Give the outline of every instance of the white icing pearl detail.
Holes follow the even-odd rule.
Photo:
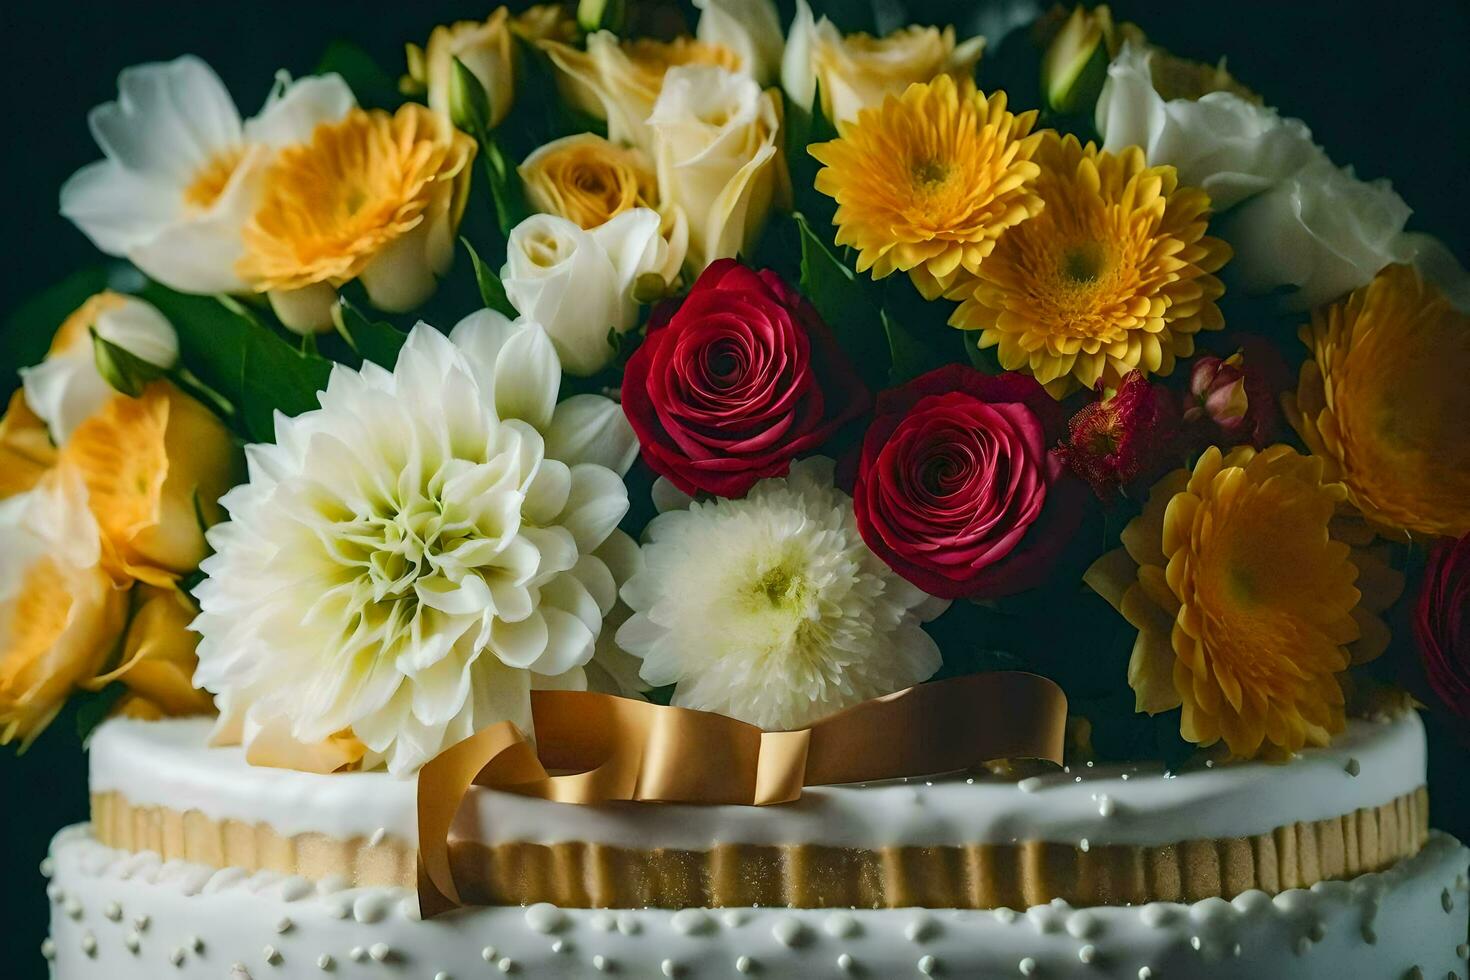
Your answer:
[[[994,909],[992,915],[999,921],[1004,924],[1010,924],[1015,922],[1018,917],[1018,913],[1013,909],[1006,907]]]
[[[134,931],[130,931],[124,938],[124,946],[130,952],[135,954],[140,950],[141,942],[138,933]]]
[[[1018,968],[1021,975],[1029,977],[1035,975],[1038,969],[1037,962],[1032,957],[1026,957],[1019,962]]]
[[[854,966],[854,960],[850,954],[844,952],[838,956],[836,962],[838,967],[845,972],[850,972]]]
[[[1106,794],[1101,794],[1098,798],[1098,811],[1099,815],[1105,818],[1111,817],[1115,811],[1115,804],[1112,798]]]
[[[1350,777],[1356,777],[1360,775],[1361,771],[1361,765],[1358,759],[1354,757],[1350,757],[1345,765],[1344,770]]]
[[[97,956],[97,937],[88,932],[82,933],[82,952],[90,956]]]
[[[1041,778],[1032,776],[1022,779],[1017,783],[1017,787],[1023,792],[1029,793],[1033,793],[1042,788],[1043,782]]]
[[[1175,910],[1165,903],[1151,903],[1144,906],[1139,913],[1139,919],[1146,926],[1153,928],[1161,928],[1173,921],[1176,915]]]
[[[504,974],[510,974],[516,967],[515,961],[508,957],[503,957],[496,964],[498,970]]]
[[[559,938],[554,940],[550,945],[551,952],[559,954],[572,952],[572,947],[563,940]]]
[[[1090,851],[1090,841],[1086,838],[1082,838],[1079,842],[1078,846],[1081,851],[1085,853]]]
[[[925,917],[921,916],[911,921],[905,928],[904,935],[910,942],[922,943],[933,935],[935,927],[932,921]]]
[[[1096,934],[1101,925],[1093,913],[1085,911],[1078,911],[1068,916],[1065,925],[1066,931],[1075,938],[1080,939],[1088,938]]]
[[[541,902],[529,906],[525,912],[525,919],[528,926],[535,931],[545,934],[553,933],[559,929],[565,924],[566,918],[563,912],[555,906],[549,903]]]
[[[611,961],[601,954],[597,954],[593,956],[591,961],[594,968],[600,972],[609,972],[612,967]]]
[[[63,899],[65,892],[58,883],[52,882],[46,886],[46,894],[49,900],[53,902],[58,902]]]
[[[352,916],[358,923],[371,924],[381,921],[387,914],[389,901],[388,897],[382,893],[369,892],[358,897],[352,904]]]
[[[678,966],[672,959],[663,959],[660,965],[660,970],[664,977],[671,978],[676,977],[678,970]]]
[[[329,954],[323,953],[317,958],[316,963],[318,969],[325,971],[331,971],[334,965],[334,960]]]
[[[356,946],[351,949],[349,953],[350,958],[356,962],[364,962],[368,957],[367,951],[362,946]]]
[[[725,925],[730,928],[736,928],[742,926],[747,920],[745,913],[738,909],[733,908],[725,910],[721,917]]]
[[[679,910],[672,915],[670,922],[674,930],[684,935],[694,935],[708,933],[715,927],[715,922],[707,913],[700,909],[687,908]]]
[[[750,957],[742,955],[738,957],[735,963],[735,967],[737,971],[743,974],[748,974],[752,972],[754,968],[754,963]]]
[[[793,917],[787,916],[777,920],[771,931],[774,938],[783,945],[787,947],[794,947],[803,941],[805,930],[800,920]]]
[[[66,914],[74,920],[81,920],[83,913],[83,907],[80,902],[73,896],[67,895],[63,901],[63,909]]]
[[[1151,980],[1154,974],[1151,968],[1147,966],[1142,966],[1139,970],[1137,975],[1139,980]]]
[[[278,934],[284,934],[290,931],[293,927],[293,921],[288,917],[282,917],[276,924],[275,929]]]
[[[616,927],[616,919],[612,914],[604,911],[594,912],[589,920],[589,924],[595,929],[602,932],[612,932]]]
[[[368,839],[368,847],[376,847],[382,844],[386,837],[387,833],[386,828],[378,827]]]
[[[435,974],[434,980],[451,980],[450,974],[444,971],[440,971]]]
[[[496,960],[497,954],[497,949],[493,946],[487,946],[482,949],[481,954],[482,959],[488,963],[492,963]]]
[[[41,861],[39,867],[40,874],[44,877],[49,879],[54,875],[55,869],[55,863],[53,859],[48,856]]]
[[[368,953],[371,958],[378,962],[384,962],[388,960],[392,954],[392,950],[387,944],[379,942],[371,945],[368,949]]]
[[[48,937],[41,944],[40,950],[42,955],[47,961],[55,960],[56,948],[54,940]]]
[[[169,953],[169,962],[176,967],[181,967],[185,960],[185,950],[181,947],[176,947]]]
[[[1084,964],[1090,964],[1094,963],[1097,957],[1097,950],[1095,946],[1091,944],[1085,944],[1079,948],[1077,956],[1080,962]]]
[[[1447,913],[1453,912],[1454,906],[1454,900],[1450,891],[1446,887],[1441,894],[1441,903],[1443,910]]]
[[[104,910],[104,915],[108,920],[116,922],[122,919],[123,911],[120,905],[114,901],[107,904]]]
[[[823,926],[827,933],[835,938],[849,938],[855,935],[860,931],[860,927],[855,917],[848,912],[838,911],[829,915],[825,920]]]
[[[919,972],[926,976],[931,976],[937,971],[937,962],[934,956],[930,955],[925,955],[919,959],[916,965]]]
[[[617,915],[617,930],[624,935],[629,936],[635,935],[640,931],[641,927],[637,919],[627,913]]]
[[[280,963],[282,959],[280,952],[271,945],[267,945],[263,951],[263,956],[267,964],[276,965]]]

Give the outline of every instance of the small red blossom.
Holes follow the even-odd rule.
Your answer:
[[[1139,371],[1129,372],[1112,398],[1102,397],[1083,408],[1070,421],[1067,442],[1058,450],[1068,465],[1091,486],[1095,494],[1105,503],[1113,501],[1120,494],[1145,487],[1178,463],[1181,427],[1180,413],[1173,396],[1164,387],[1149,383]]]

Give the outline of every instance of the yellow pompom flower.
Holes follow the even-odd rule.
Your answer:
[[[857,268],[881,279],[896,271],[909,272],[926,298],[935,298],[964,272],[974,274],[1004,231],[1038,214],[1043,203],[1031,187],[1040,170],[1032,159],[1042,137],[1030,134],[1037,114],[1033,111],[1015,115],[1008,111],[1003,91],[987,97],[970,83],[943,75],[928,83],[910,85],[901,97],[888,96],[880,106],[859,111],[855,122],[840,124],[840,139],[811,146],[808,151],[824,165],[815,179],[816,189],[836,200],[836,242],[859,250]]]
[[[1242,446],[1225,455],[1215,446],[1207,450],[1192,469],[1172,472],[1152,488],[1144,512],[1123,531],[1123,547],[1104,556],[1088,570],[1085,580],[1139,631],[1127,672],[1140,711],[1154,714],[1182,707],[1181,735],[1204,747],[1223,740],[1233,756],[1281,758],[1308,745],[1321,745],[1344,727],[1344,695],[1339,676],[1353,662],[1372,658],[1387,644],[1387,632],[1376,616],[1402,591],[1403,577],[1350,545],[1351,531],[1340,532],[1335,516],[1347,490],[1325,478],[1323,461],[1280,444],[1261,451]]]
[[[1147,167],[1142,149],[1133,146],[1116,155],[1047,130],[1036,158],[1042,170],[1033,187],[1045,205],[1037,216],[1004,233],[972,282],[962,279],[949,294],[962,302],[949,322],[959,328],[980,331],[980,348],[995,347],[1004,369],[1028,371],[1058,399],[1080,386],[1093,390],[1100,380],[1115,388],[1127,373],[1169,374],[1178,358],[1192,355],[1197,331],[1220,329],[1224,321],[1216,303],[1224,288],[1214,274],[1232,254],[1225,242],[1205,236],[1210,200],[1202,190],[1179,187],[1173,166]]]
[[[595,134],[581,133],[555,140],[533,151],[518,168],[529,203],[539,211],[564,217],[586,230],[598,227],[617,215],[637,207],[657,208],[656,180],[652,165],[640,151],[615,144]]]
[[[447,118],[420,105],[406,104],[393,114],[380,110],[354,110],[339,122],[319,125],[310,142],[283,149],[264,175],[259,206],[243,231],[245,251],[237,270],[256,292],[268,293],[285,325],[300,331],[331,329],[330,311],[339,286],[359,277],[376,307],[406,312],[426,300],[452,261],[455,232],[467,199],[475,141],[453,127]]]
[[[1299,335],[1312,354],[1302,367],[1297,391],[1284,399],[1287,416],[1313,454],[1325,460],[1330,476],[1346,485],[1349,500],[1364,517],[1383,533],[1460,537],[1470,532],[1470,335],[1470,316],[1455,309],[1441,292],[1408,266],[1391,266],[1346,299],[1317,310]]]

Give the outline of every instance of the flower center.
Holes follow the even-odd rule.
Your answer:
[[[1105,251],[1100,242],[1085,242],[1066,249],[1063,254],[1061,262],[1061,275],[1069,282],[1081,285],[1094,283],[1099,278],[1105,263]]]
[[[756,582],[753,591],[756,596],[764,599],[772,610],[798,614],[804,610],[809,589],[809,584],[798,561],[793,556],[788,556],[775,565],[766,569]]]
[[[949,168],[942,162],[936,159],[930,158],[915,163],[912,168],[912,173],[915,183],[927,189],[931,189],[940,184],[946,179],[949,173]]]
[[[189,185],[184,189],[183,196],[186,209],[193,211],[204,211],[213,205],[223,193],[246,151],[244,146],[239,146],[221,151],[212,156],[195,174]]]

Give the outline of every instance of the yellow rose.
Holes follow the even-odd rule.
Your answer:
[[[618,214],[636,207],[656,208],[656,188],[654,172],[646,157],[636,149],[622,147],[592,133],[582,133],[558,139],[533,151],[518,168],[529,202],[538,211],[563,217],[588,230],[601,225]]]
[[[796,17],[790,30],[782,65],[782,84],[795,103],[810,109],[819,85],[824,116],[835,122],[852,122],[861,109],[881,105],[886,95],[900,96],[912,83],[928,83],[941,74],[949,74],[958,82],[972,77],[986,40],[977,36],[957,45],[954,28],[908,26],[880,38],[861,33],[844,36],[829,19],[815,20],[805,0],[798,0]]]
[[[21,390],[12,395],[6,414],[0,418],[0,500],[31,489],[55,462],[56,451],[49,438],[45,424],[30,408]]]
[[[725,47],[683,37],[669,42],[645,39],[620,42],[611,32],[600,31],[587,36],[585,51],[554,41],[541,42],[557,71],[557,81],[563,98],[580,111],[607,122],[609,139],[646,149],[652,145],[647,122],[662,88],[665,75],[671,68],[689,65],[713,65],[736,71],[741,67],[739,56]]]
[[[212,412],[165,381],[151,383],[138,399],[118,394],[79,426],[61,452],[62,465],[74,467],[85,483],[88,503],[102,535],[104,565],[119,580],[132,578],[166,587],[195,568],[206,551],[200,517],[211,523],[219,519],[218,497],[236,481],[240,458],[231,436]]]
[[[53,719],[75,687],[95,675],[113,649],[125,621],[126,598],[103,569],[96,522],[87,508],[87,491],[79,473],[68,466],[52,468],[31,490],[0,502],[0,646],[0,745],[17,740],[27,746]]]
[[[661,211],[687,220],[688,266],[696,275],[715,259],[750,253],[773,205],[789,202],[789,178],[780,145],[781,108],[775,90],[763,91],[751,78],[713,66],[691,66],[671,69],[647,123],[652,132]]]
[[[118,666],[84,683],[88,689],[98,690],[113,682],[120,682],[129,689],[124,701],[117,706],[118,711],[134,717],[163,717],[210,713],[213,706],[211,696],[193,687],[192,678],[197,663],[195,652],[199,637],[187,628],[197,612],[190,601],[176,589],[140,585],[132,590],[133,613],[127,629]]]

